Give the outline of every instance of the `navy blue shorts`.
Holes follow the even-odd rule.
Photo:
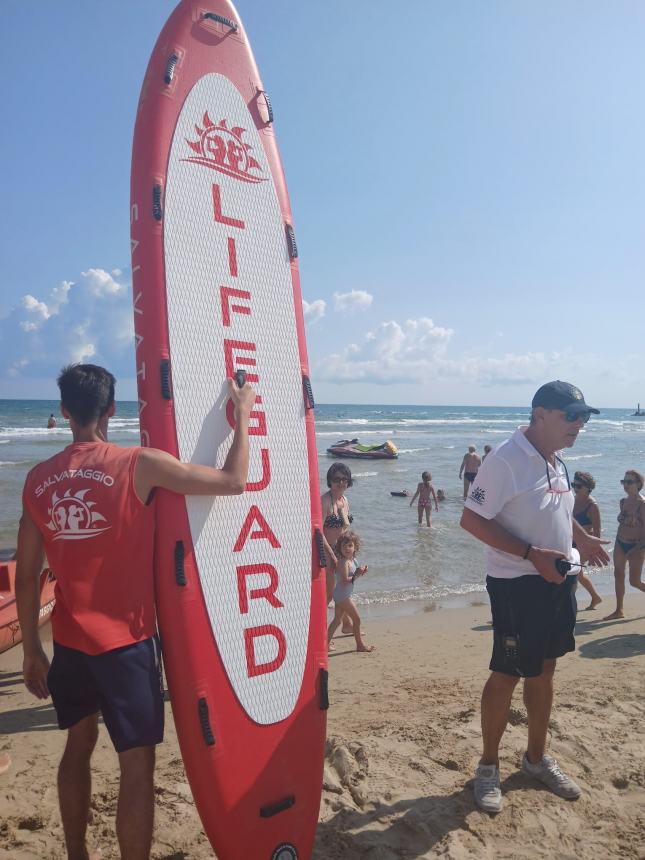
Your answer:
[[[163,740],[164,720],[164,707],[159,640],[155,637],[94,656],[54,643],[54,654],[47,681],[61,729],[69,729],[83,719],[100,711],[116,751],[120,753],[133,748],[159,744]]]
[[[574,629],[576,620],[577,604],[573,587],[578,579],[574,576],[567,576],[561,585],[551,584],[538,575],[524,575],[513,579],[505,579],[487,576],[486,584],[491,604],[494,633],[493,651],[490,666],[491,670],[518,677],[536,677],[542,674],[544,659],[556,659],[575,649]]]

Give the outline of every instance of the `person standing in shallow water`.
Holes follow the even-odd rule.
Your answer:
[[[438,503],[434,488],[431,482],[432,476],[430,472],[424,471],[422,474],[422,481],[418,484],[417,489],[410,503],[410,508],[418,496],[418,524],[422,525],[423,515],[425,511],[426,523],[429,529],[431,525],[431,515],[432,499],[434,499],[435,510],[438,512]]]
[[[629,583],[634,587],[645,593],[645,585],[642,581],[642,571],[645,558],[645,499],[641,493],[645,480],[645,476],[636,470],[627,470],[621,483],[627,496],[620,500],[619,524],[614,551],[614,570],[616,601],[616,610],[603,620],[614,620],[624,618],[625,568],[629,565]]]
[[[52,429],[56,428],[57,424],[56,419],[53,413],[51,413],[47,421],[47,429]]]
[[[574,501],[567,470],[558,452],[574,444],[581,428],[597,410],[587,405],[580,390],[567,382],[555,381],[542,385],[533,398],[530,425],[518,428],[514,435],[488,455],[468,496],[461,519],[462,527],[487,545],[487,586],[492,610],[494,637],[490,673],[482,694],[481,715],[483,750],[473,784],[476,805],[492,815],[502,810],[502,798],[499,767],[499,746],[507,725],[513,693],[520,678],[524,679],[524,699],[528,716],[528,744],[521,764],[524,774],[543,783],[558,796],[574,801],[581,795],[581,790],[545,750],[553,697],[553,680],[557,659],[575,649],[574,631],[576,611],[573,589],[580,557],[595,564],[607,564],[609,557],[600,538],[589,534],[573,518]],[[561,564],[568,560],[569,570]],[[572,549],[574,537],[578,549]]]
[[[481,457],[476,452],[476,447],[471,445],[468,449],[468,452],[464,455],[459,472],[459,478],[461,479],[463,474],[464,487],[463,490],[463,498],[465,502],[470,487],[474,480],[481,465],[482,461]]]
[[[577,471],[571,484],[575,494],[573,517],[586,532],[595,536],[599,537],[601,533],[601,520],[599,507],[590,494],[596,486],[593,476],[589,473]],[[578,577],[578,581],[591,596],[591,603],[585,609],[593,611],[602,600],[591,581],[581,568]]]

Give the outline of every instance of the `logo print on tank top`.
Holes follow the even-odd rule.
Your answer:
[[[96,524],[107,522],[106,518],[99,512],[93,509],[96,503],[85,498],[92,488],[87,488],[73,492],[68,489],[60,498],[55,491],[51,498],[51,507],[47,510],[51,520],[47,523],[47,528],[54,533],[53,540],[81,540],[97,536],[109,529],[110,525],[100,526]]]

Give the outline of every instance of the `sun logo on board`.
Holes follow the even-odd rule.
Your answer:
[[[203,127],[194,125],[198,138],[196,142],[186,139],[186,143],[198,155],[180,160],[206,166],[244,182],[255,183],[266,181],[266,177],[259,176],[251,171],[262,171],[261,165],[250,155],[251,147],[241,139],[246,130],[237,126],[229,129],[226,119],[222,119],[216,126],[205,111],[202,120]]]
[[[81,540],[97,536],[109,529],[109,525],[102,527],[96,524],[103,522],[107,522],[106,518],[97,511],[92,510],[96,503],[91,501],[86,501],[85,497],[91,490],[87,488],[73,492],[68,489],[60,498],[55,491],[51,498],[51,507],[47,510],[51,520],[47,523],[47,528],[54,533],[53,540]]]

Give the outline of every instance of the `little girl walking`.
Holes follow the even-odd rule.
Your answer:
[[[435,510],[438,511],[437,495],[431,482],[432,476],[430,472],[424,471],[422,474],[422,481],[418,484],[417,489],[410,503],[411,508],[418,495],[418,524],[422,525],[423,513],[425,512],[427,526],[431,527],[431,515],[432,499],[434,499]]]
[[[333,636],[345,614],[352,620],[357,652],[371,652],[375,647],[366,645],[361,635],[361,619],[352,598],[355,578],[364,575],[368,569],[367,565],[360,567],[356,564],[355,557],[360,548],[360,540],[357,534],[349,530],[342,533],[338,538],[335,549],[337,558],[335,575],[336,581],[333,596],[335,607],[334,617],[328,628],[328,645],[330,649]]]

